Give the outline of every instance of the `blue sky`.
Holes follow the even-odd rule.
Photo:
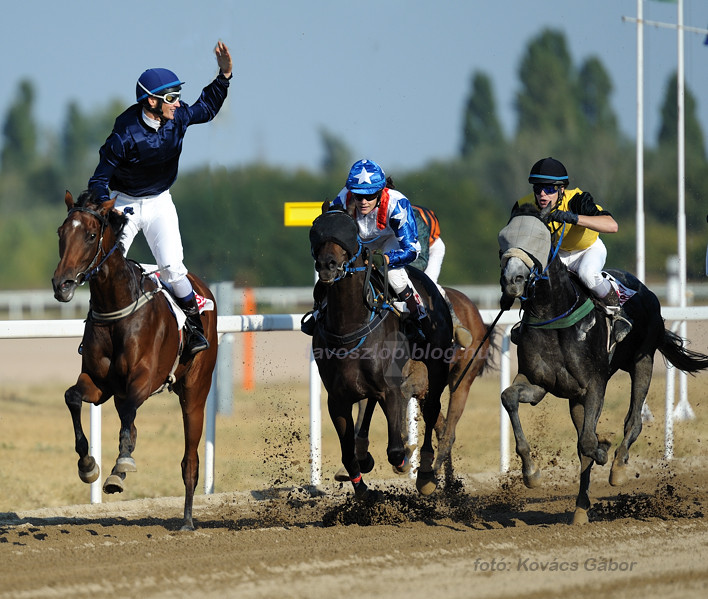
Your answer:
[[[319,132],[323,128],[345,140],[356,156],[374,158],[389,171],[414,169],[455,155],[459,146],[462,115],[473,71],[482,70],[492,78],[500,118],[507,133],[515,127],[514,99],[518,90],[518,68],[527,43],[546,26],[564,30],[575,64],[595,54],[610,72],[614,85],[613,103],[623,130],[634,138],[636,127],[636,25],[622,21],[622,16],[636,16],[637,0],[494,0],[441,0],[435,3],[421,0],[263,0],[245,3],[234,0],[205,0],[201,3],[176,0],[162,3],[92,0],[27,0],[8,3],[2,8],[0,118],[4,117],[22,78],[33,80],[38,94],[34,116],[45,130],[59,131],[69,101],[76,100],[87,112],[103,106],[113,97],[132,104],[136,79],[145,68],[160,66],[174,70],[186,83],[182,95],[191,103],[217,72],[212,49],[219,38],[229,45],[236,65],[228,102],[214,122],[192,128],[185,144],[182,168],[207,163],[214,167],[247,165],[259,160],[289,168],[318,168],[323,156]],[[677,65],[677,36],[674,30],[645,26],[645,140],[653,144],[658,126],[658,113],[668,76]],[[697,99],[703,131],[708,134],[708,49],[701,34],[685,33],[685,82]],[[684,0],[684,24],[708,29],[708,1]],[[676,23],[677,4],[645,0],[644,19]]]

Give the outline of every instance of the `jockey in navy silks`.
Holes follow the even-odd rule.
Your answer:
[[[171,71],[163,68],[149,68],[139,78],[136,85],[136,102],[116,118],[112,132],[99,152],[99,163],[88,185],[104,201],[115,197],[115,208],[128,216],[121,240],[124,256],[138,232],[142,230],[165,281],[171,285],[179,305],[187,316],[188,326],[187,352],[192,355],[209,347],[202,325],[196,298],[183,261],[183,250],[177,213],[169,190],[177,178],[179,158],[187,128],[192,125],[211,121],[219,111],[226,98],[232,74],[232,60],[227,46],[220,40],[214,50],[220,71],[215,80],[204,88],[198,100],[192,106],[180,100],[183,82]]]

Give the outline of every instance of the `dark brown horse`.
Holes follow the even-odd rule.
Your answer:
[[[427,393],[421,405],[425,428],[416,485],[419,492],[426,495],[434,491],[437,484],[433,470],[434,452],[432,444],[432,434],[440,412],[440,396],[447,383],[452,349],[452,323],[444,300],[432,281],[412,281],[426,304],[431,321],[425,346],[412,345],[401,331],[400,317],[383,294],[378,293],[371,280],[372,269],[366,265],[356,222],[345,211],[328,211],[316,219],[310,232],[311,249],[319,279],[326,293],[326,308],[314,331],[313,354],[328,395],[327,403],[330,416],[339,437],[343,463],[358,499],[369,495],[361,474],[372,471],[374,461],[368,450],[368,429],[375,407],[380,405],[387,419],[388,431],[387,457],[395,472],[402,474],[410,470],[409,453],[403,442],[402,433],[408,399],[401,390],[411,375],[414,359],[426,367],[425,385]],[[363,399],[368,399],[359,435],[355,435],[352,407]]]
[[[126,217],[113,209],[114,201],[97,203],[89,192],[83,192],[76,203],[67,190],[65,198],[68,216],[58,231],[60,260],[52,280],[55,298],[62,302],[70,302],[78,285],[89,282],[91,310],[86,322],[81,348],[82,368],[76,384],[66,391],[65,400],[72,416],[80,479],[90,484],[100,477],[100,467],[89,453],[89,446],[81,424],[82,401],[99,406],[112,397],[120,419],[118,459],[103,487],[105,493],[123,492],[126,473],[137,470],[132,454],[136,446],[137,430],[134,423],[137,410],[149,396],[168,387],[179,396],[183,416],[185,448],[181,466],[185,487],[184,530],[194,530],[192,510],[199,469],[198,448],[202,432],[205,406],[217,355],[216,310],[205,311],[202,317],[210,348],[186,359],[181,357],[182,336],[164,290],[144,274],[139,265],[124,258],[119,240]],[[214,302],[214,298],[206,284],[191,274],[189,276],[196,293]]]
[[[450,389],[458,385],[450,395],[446,414],[441,410],[434,428],[438,442],[433,470],[437,473],[444,467],[446,485],[451,483],[453,478],[452,449],[455,439],[457,425],[465,408],[471,386],[475,379],[482,374],[490,356],[491,340],[487,334],[487,328],[475,303],[463,293],[453,288],[445,287],[445,292],[454,310],[462,325],[469,330],[472,336],[472,342],[466,349],[456,345],[452,358],[448,379]],[[416,399],[425,399],[427,369],[413,367],[403,388],[404,397],[416,396]],[[355,423],[356,445],[361,452],[368,447],[368,438],[358,435],[363,423],[367,400],[358,403],[358,415]],[[335,480],[342,482],[350,479],[346,469],[342,468],[335,475]],[[472,361],[462,380],[458,381],[471,359]]]

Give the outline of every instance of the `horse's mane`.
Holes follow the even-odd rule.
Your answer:
[[[87,189],[81,193],[75,203],[75,207],[96,209],[100,208],[101,202],[98,198],[98,190],[94,189]],[[118,239],[123,228],[128,220],[126,215],[116,210],[110,210],[107,214],[108,223]]]

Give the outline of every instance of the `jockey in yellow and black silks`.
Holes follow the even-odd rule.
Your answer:
[[[592,195],[577,188],[569,189],[569,177],[563,164],[549,156],[536,162],[531,169],[528,180],[533,186],[533,192],[519,200],[512,210],[512,215],[521,205],[534,203],[542,210],[552,206],[549,216],[548,226],[557,242],[562,232],[562,239],[558,256],[570,271],[576,274],[589,291],[600,301],[608,314],[614,317],[613,329],[616,341],[620,341],[631,331],[631,323],[623,316],[618,317],[621,308],[617,292],[602,274],[607,254],[606,248],[600,237],[600,233],[617,233],[618,225],[611,213],[596,203]]]

